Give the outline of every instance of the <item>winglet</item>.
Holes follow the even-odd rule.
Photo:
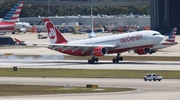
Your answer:
[[[60,31],[56,28],[52,21],[48,18],[44,18],[46,19],[43,19],[46,27],[46,29],[48,33],[49,38],[51,43],[60,43],[63,44],[61,43],[66,44],[67,42],[67,41],[63,36]]]
[[[16,38],[13,39],[19,44],[22,45],[26,45],[24,42],[26,41],[22,41]]]
[[[22,42],[22,41],[16,38],[13,39],[18,43]]]

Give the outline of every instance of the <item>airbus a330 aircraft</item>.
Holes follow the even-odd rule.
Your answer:
[[[17,23],[15,22],[17,22],[22,8],[24,3],[23,1],[19,1],[8,13],[1,21],[0,24],[0,30],[1,34],[3,32],[13,32],[16,28],[17,27],[19,26],[15,24]]]
[[[92,63],[98,62],[99,59],[95,57],[100,56],[104,56],[108,54],[117,53],[117,57],[112,59],[113,63],[118,63],[118,62],[123,60],[123,59],[120,55],[121,53],[126,51],[135,49],[138,54],[144,54],[146,49],[153,47],[153,45],[154,45],[162,41],[163,39],[163,37],[159,32],[155,31],[147,30],[149,31],[141,31],[123,34],[114,35],[101,37],[88,39],[73,41],[68,41],[64,38],[60,32],[54,25],[50,20],[51,19],[46,18],[45,20],[44,18],[45,25],[47,29],[49,38],[51,43],[34,43],[32,44],[41,45],[47,45],[49,49],[53,50],[66,54],[77,56],[92,56],[92,59],[89,59],[88,62],[90,64],[94,64]],[[26,42],[21,41],[17,39],[15,39],[17,42],[27,44]]]

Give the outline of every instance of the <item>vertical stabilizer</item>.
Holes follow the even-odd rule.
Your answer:
[[[23,1],[19,1],[8,13],[2,20],[1,22],[17,22],[21,11],[24,3]]]
[[[177,31],[177,27],[174,27],[172,31],[169,36],[165,41],[170,42],[175,42],[175,39]]]
[[[55,26],[49,18],[45,18],[44,21],[48,34],[49,38],[51,43],[67,43],[67,41],[62,35],[60,32]]]

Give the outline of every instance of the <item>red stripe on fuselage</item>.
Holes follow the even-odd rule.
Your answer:
[[[87,56],[92,55],[92,53],[88,51],[83,53],[82,54],[82,50],[77,50],[73,52],[71,51],[73,50],[68,50],[62,51],[62,49],[58,49],[57,51],[62,53],[71,55],[76,56]],[[146,46],[142,46],[129,48],[117,49],[113,49],[108,51],[108,54],[114,53],[123,52],[134,49],[144,48],[148,48],[154,46],[152,45],[148,45]],[[51,49],[50,47],[49,49]]]
[[[5,25],[3,26],[8,25],[15,25],[15,23],[13,22],[0,22],[0,25]]]
[[[3,31],[8,30],[9,31],[10,30],[14,30],[14,26],[9,27],[9,26],[5,28],[0,28],[0,32],[2,29]]]

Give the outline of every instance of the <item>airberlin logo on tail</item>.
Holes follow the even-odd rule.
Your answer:
[[[125,42],[136,41],[144,39],[143,38],[143,36],[139,34],[135,35],[137,36],[127,36],[120,39],[120,42],[123,42],[121,43]]]
[[[56,43],[57,39],[56,31],[55,30],[54,26],[51,22],[47,22],[46,24],[48,32],[48,35],[50,39],[51,43]]]

